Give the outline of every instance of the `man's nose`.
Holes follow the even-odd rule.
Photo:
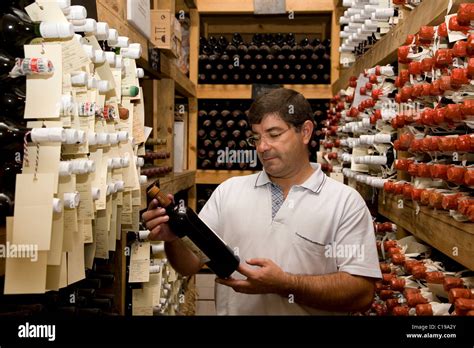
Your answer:
[[[260,139],[260,140],[257,145],[257,151],[261,153],[262,153],[269,150],[270,149],[270,145],[267,142],[265,138]]]

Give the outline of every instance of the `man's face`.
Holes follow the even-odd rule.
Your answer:
[[[273,177],[280,178],[285,178],[291,176],[294,171],[298,170],[302,163],[308,160],[307,147],[310,138],[307,134],[310,121],[304,124],[301,130],[299,131],[285,123],[278,115],[270,114],[263,118],[262,123],[252,125],[252,130],[258,139],[256,146],[258,156],[267,174]]]

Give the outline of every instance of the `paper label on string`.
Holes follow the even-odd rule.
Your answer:
[[[136,242],[132,244],[130,261],[129,278],[129,283],[135,283],[148,282],[150,273],[149,274],[150,260],[150,242]]]

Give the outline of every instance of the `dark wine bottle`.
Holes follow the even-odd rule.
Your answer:
[[[147,191],[147,194],[150,199],[157,199],[160,205],[165,208],[169,219],[168,223],[171,229],[191,251],[197,255],[203,263],[204,263],[221,278],[227,278],[236,270],[240,262],[239,258],[227,244],[199,218],[193,210],[185,206],[182,200],[179,204],[174,204],[156,185],[152,185]]]

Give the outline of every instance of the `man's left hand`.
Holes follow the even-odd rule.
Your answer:
[[[258,294],[275,293],[282,294],[287,290],[290,275],[286,273],[276,264],[271,259],[257,258],[246,260],[247,265],[258,266],[259,268],[250,267],[244,264],[240,264],[237,271],[248,278],[246,279],[239,279],[231,278],[225,279],[217,278],[216,282],[233,288],[237,292],[249,294]]]

